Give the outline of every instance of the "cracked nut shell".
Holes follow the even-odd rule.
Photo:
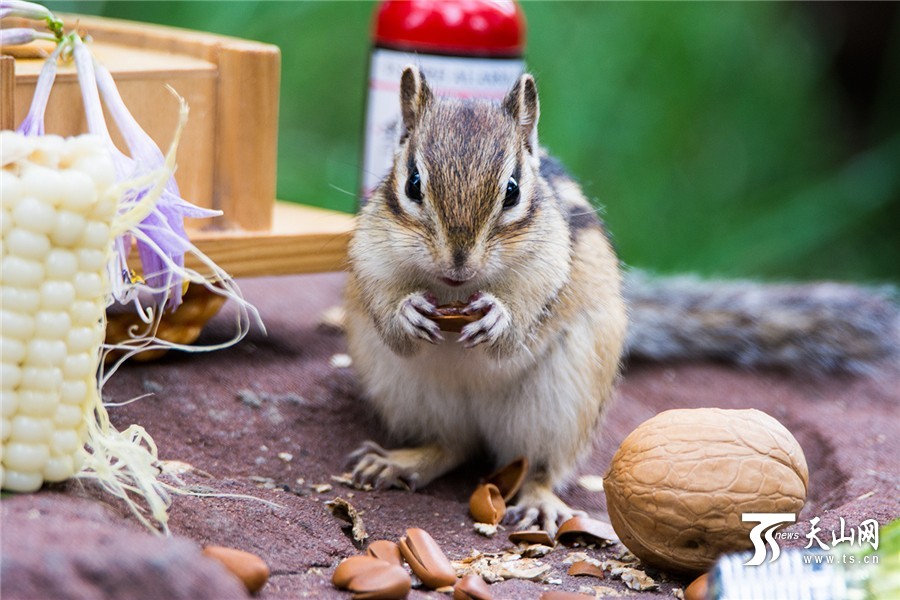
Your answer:
[[[454,586],[453,591],[453,600],[490,600],[493,598],[488,585],[479,575],[469,574],[460,579]]]
[[[501,521],[506,511],[506,504],[497,486],[490,483],[486,483],[478,486],[470,497],[469,505],[470,513],[477,522],[495,525]]]
[[[599,546],[606,546],[619,540],[612,526],[604,522],[586,517],[577,516],[569,519],[560,526],[556,535],[556,541],[561,544],[568,545],[580,544],[584,545],[595,544]]]
[[[645,422],[626,437],[614,456],[604,482],[610,519],[623,544],[644,563],[673,573],[698,574],[708,569],[720,554],[752,548],[749,533],[754,524],[742,522],[742,512],[798,513],[804,505],[808,482],[808,469],[801,447],[789,431],[774,418],[758,410],[733,410],[702,408],[665,411]]]
[[[341,589],[346,589],[352,592],[354,600],[390,600],[404,598],[409,592],[411,588],[411,579],[408,573],[399,565],[367,555],[348,557],[337,566],[332,578],[332,584]]]
[[[396,543],[388,540],[376,540],[369,544],[367,551],[367,555],[383,560],[401,567],[403,562],[399,547]]]
[[[205,556],[215,559],[224,565],[226,569],[238,578],[250,593],[254,593],[260,590],[266,583],[270,574],[269,568],[263,560],[255,554],[232,548],[220,546],[207,546],[201,551]]]
[[[402,556],[413,571],[426,586],[432,589],[453,585],[457,580],[457,575],[451,564],[435,540],[424,530],[417,528],[410,528],[400,540],[399,545]]]
[[[529,464],[527,458],[523,456],[518,458],[485,478],[485,483],[490,483],[495,485],[500,492],[505,502],[509,502],[518,492],[521,487],[529,468]]]
[[[521,530],[510,533],[508,537],[509,541],[515,544],[523,543],[534,544],[539,544],[552,547],[556,544],[547,531],[543,530]]]

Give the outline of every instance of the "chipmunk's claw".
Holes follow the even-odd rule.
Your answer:
[[[458,341],[468,348],[484,343],[494,343],[508,330],[512,323],[511,315],[508,310],[496,297],[489,293],[479,292],[471,297],[468,305],[461,310],[461,314],[473,314],[479,312],[484,313],[481,318],[463,327]]]
[[[406,335],[436,344],[444,339],[440,332],[440,328],[435,322],[427,317],[437,315],[436,297],[429,292],[417,292],[407,295],[400,304],[397,315],[400,328]]]

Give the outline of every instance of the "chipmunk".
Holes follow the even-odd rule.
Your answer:
[[[354,482],[379,487],[421,487],[484,450],[501,466],[524,455],[532,466],[515,505],[508,510],[506,521],[523,528],[536,523],[552,533],[561,522],[577,513],[555,495],[586,450],[610,400],[623,354],[659,360],[709,358],[730,360],[746,366],[775,366],[815,373],[831,371],[868,372],[885,362],[896,367],[900,348],[900,313],[888,297],[852,286],[832,283],[796,286],[651,277],[634,270],[623,275],[603,224],[576,182],[537,143],[539,104],[535,80],[525,73],[501,103],[436,98],[421,72],[412,66],[403,72],[400,89],[402,130],[391,170],[361,211],[350,246],[344,322],[350,352],[365,396],[394,438],[407,445],[390,451],[368,441],[351,455]],[[476,319],[457,334],[441,332],[433,319],[440,305],[463,303],[462,312]]]
[[[530,462],[529,474],[507,518],[523,527],[537,522],[551,532],[574,512],[555,494],[591,444],[593,431],[609,405],[619,368],[627,322],[618,261],[600,219],[578,185],[537,144],[539,101],[534,77],[523,74],[501,103],[440,99],[433,94],[423,74],[411,66],[402,73],[400,90],[403,131],[391,171],[361,211],[350,246],[345,321],[349,350],[366,396],[392,435],[409,446],[388,451],[369,441],[353,454],[355,483],[380,487],[421,487],[484,450],[501,466],[523,455]],[[462,314],[484,314],[457,334],[441,332],[433,320],[439,305],[463,301]]]

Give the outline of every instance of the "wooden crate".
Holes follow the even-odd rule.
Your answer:
[[[329,271],[343,268],[353,218],[349,215],[275,200],[280,50],[272,45],[168,27],[65,14],[62,19],[92,36],[91,49],[95,57],[110,70],[126,104],[138,121],[164,151],[168,146],[177,121],[178,102],[165,86],[172,86],[190,105],[190,116],[178,150],[176,180],[185,199],[197,205],[225,211],[221,218],[188,222],[190,238],[200,249],[234,277]],[[43,59],[5,57],[0,66],[0,126],[11,129],[26,116]],[[47,132],[72,136],[87,131],[74,65],[60,66],[47,111]],[[109,126],[120,149],[124,147],[111,121]]]

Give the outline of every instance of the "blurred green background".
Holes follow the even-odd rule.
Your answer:
[[[896,4],[766,3],[604,3],[523,2],[529,28],[527,64],[538,80],[542,106],[540,139],[583,183],[589,195],[602,206],[624,262],[651,270],[774,279],[848,279],[867,282],[900,282],[900,19]],[[364,98],[373,2],[47,2],[51,9],[146,21],[239,36],[279,45],[283,53],[278,175],[279,198],[352,212],[356,204]]]

